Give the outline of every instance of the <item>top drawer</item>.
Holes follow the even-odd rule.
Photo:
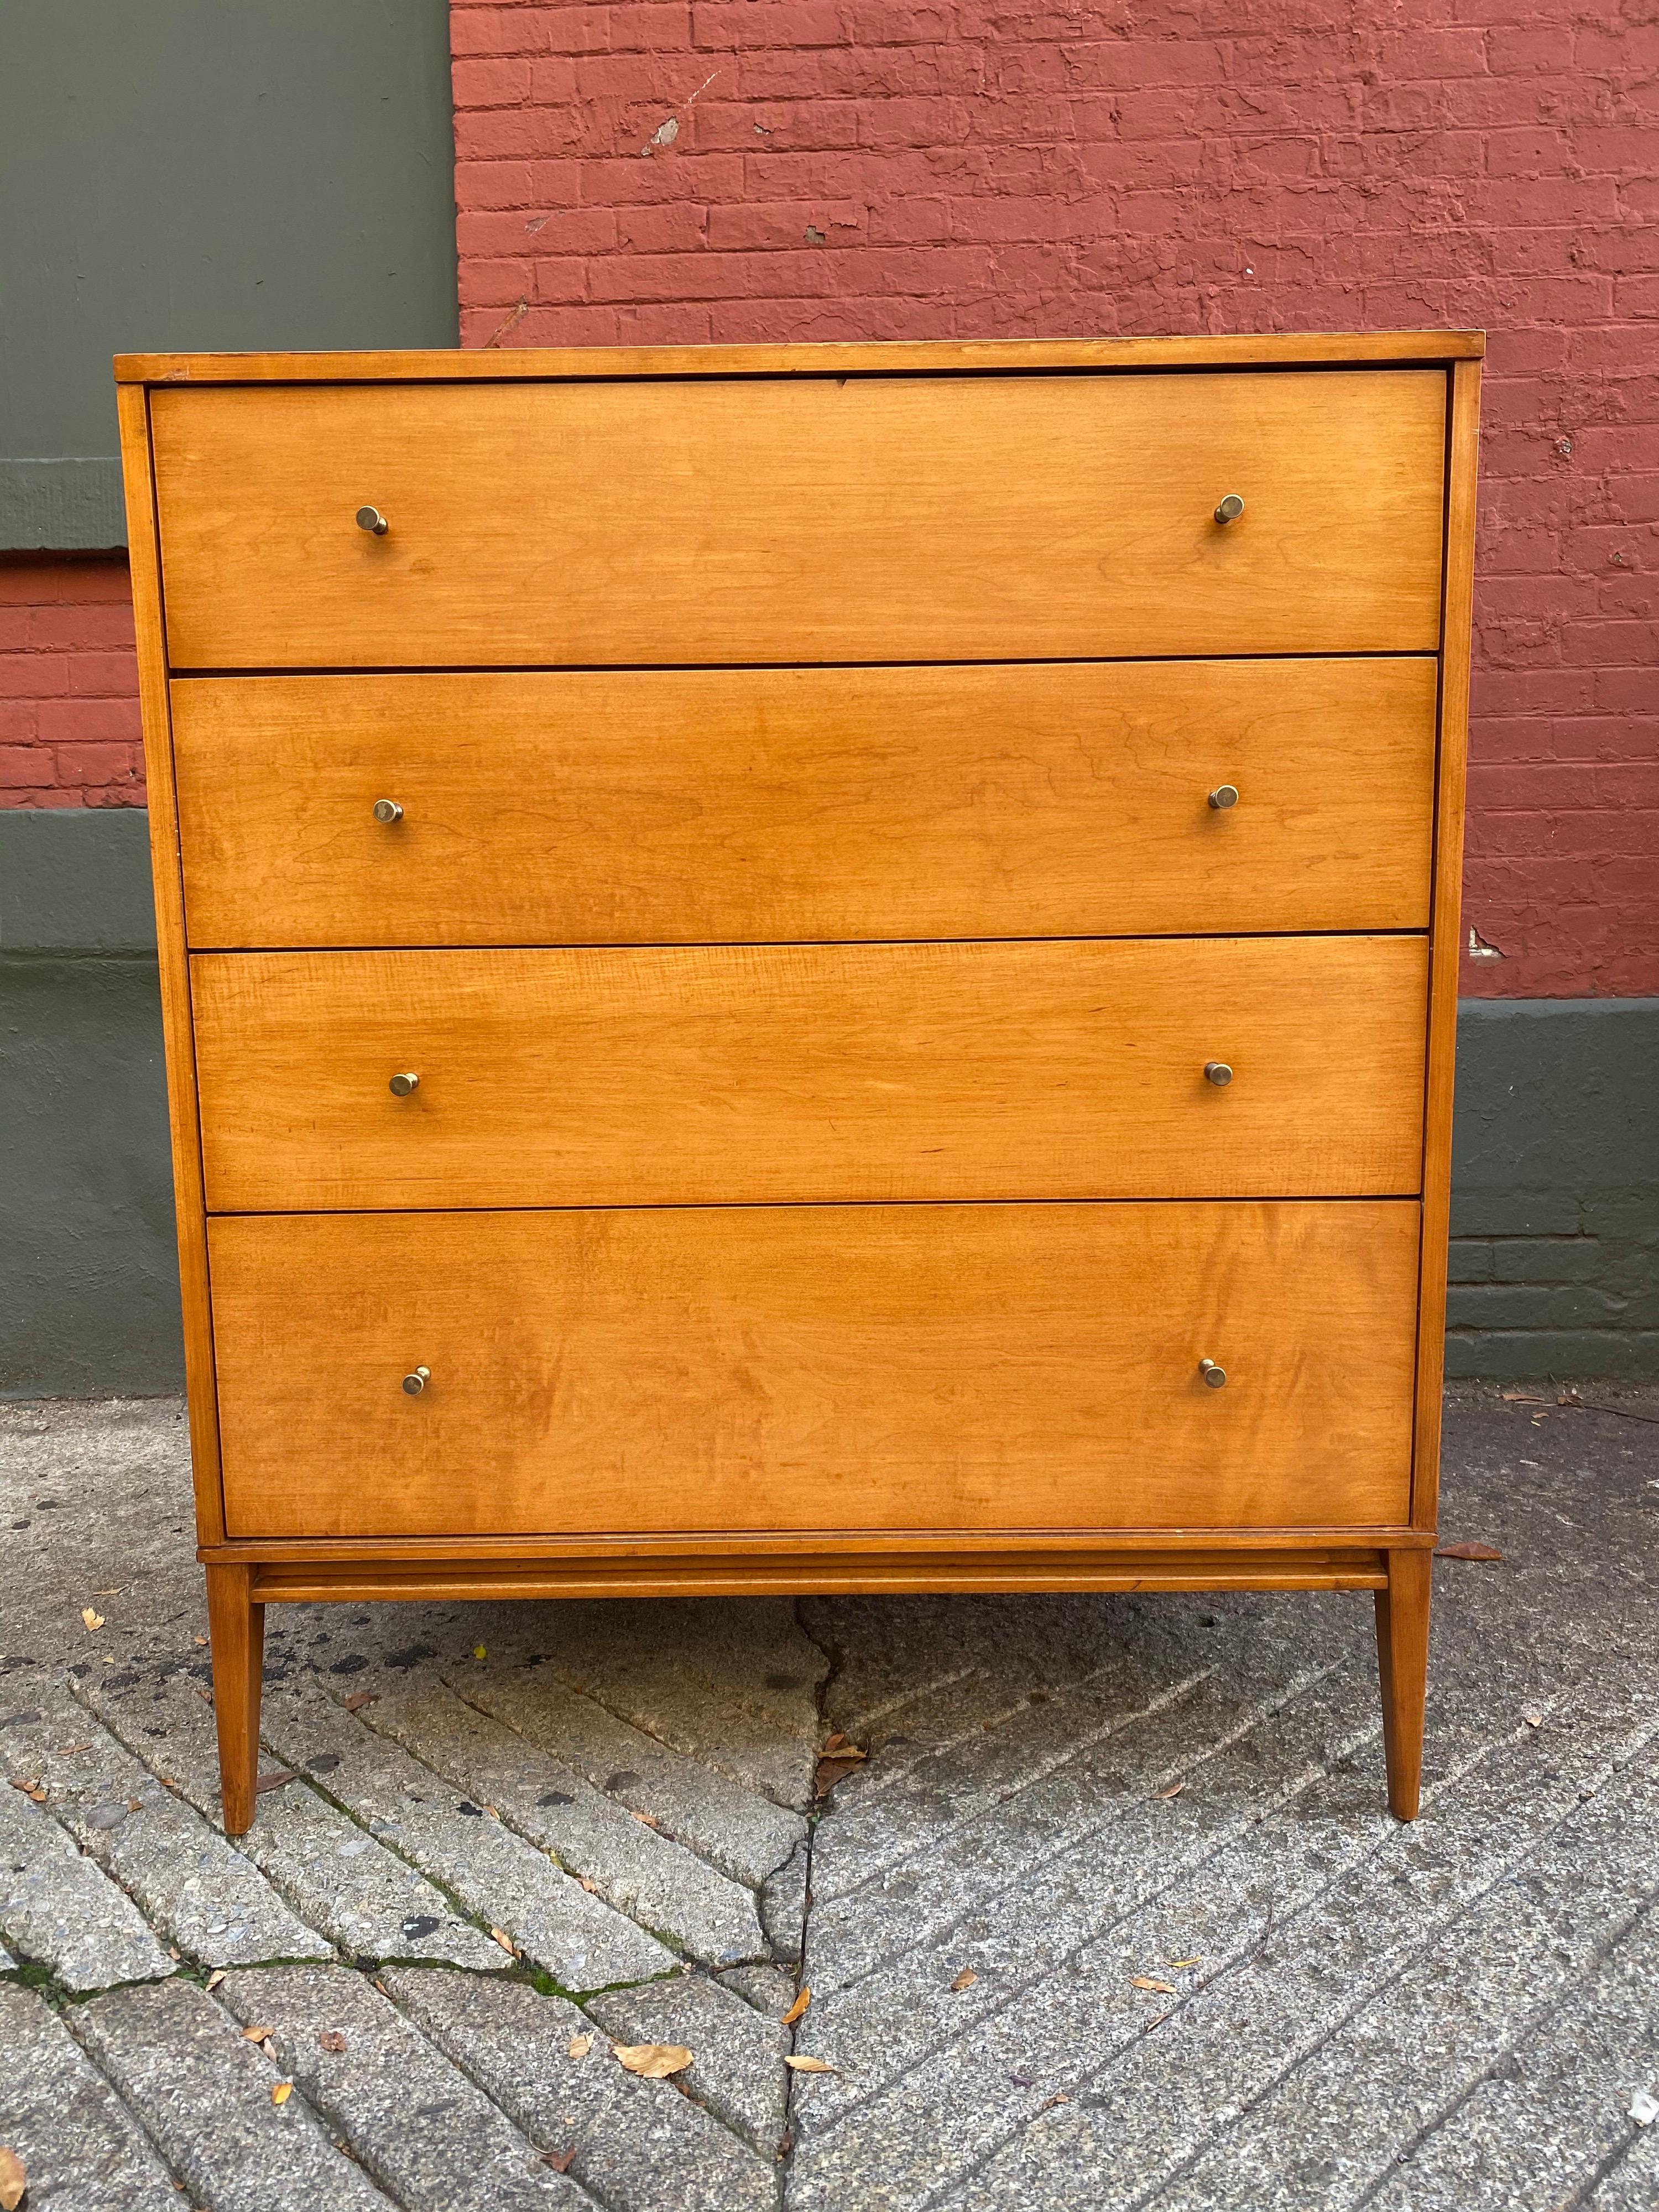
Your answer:
[[[1418,369],[160,389],[150,400],[170,662],[177,668],[655,665],[1430,650],[1438,646],[1445,376]],[[382,537],[356,526],[365,505],[387,520]],[[1213,520],[1226,494],[1245,501],[1232,524]]]

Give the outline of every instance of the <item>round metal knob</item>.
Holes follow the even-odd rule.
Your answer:
[[[392,824],[402,820],[404,810],[400,803],[390,799],[381,799],[375,801],[373,807],[374,818],[383,824]],[[1218,803],[1212,793],[1211,804]]]
[[[414,1072],[401,1072],[392,1075],[389,1081],[389,1089],[394,1096],[400,1097],[407,1097],[416,1091],[420,1082],[419,1074]]]
[[[1206,1387],[1218,1389],[1225,1386],[1227,1379],[1225,1370],[1209,1358],[1200,1358],[1199,1364],[1200,1372]]]
[[[1233,1079],[1233,1070],[1229,1064],[1218,1061],[1211,1061],[1205,1064],[1203,1073],[1206,1079],[1215,1087],[1226,1087]]]
[[[378,536],[386,535],[389,528],[388,520],[373,505],[365,505],[357,509],[355,519],[358,526],[367,532]]]
[[[405,1375],[402,1379],[401,1388],[404,1393],[412,1396],[421,1395],[430,1378],[430,1370],[424,1365],[419,1365],[410,1373]]]
[[[1228,525],[1238,519],[1244,512],[1244,502],[1242,497],[1235,493],[1224,495],[1214,510],[1214,520],[1219,525]]]
[[[1237,788],[1231,784],[1223,784],[1207,793],[1207,802],[1210,808],[1219,811],[1228,810],[1237,805],[1240,796]]]

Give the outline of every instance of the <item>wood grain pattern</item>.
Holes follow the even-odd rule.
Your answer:
[[[181,1299],[184,1353],[196,1520],[201,1540],[216,1541],[224,1533],[219,1465],[203,1176],[177,808],[146,396],[142,389],[128,386],[117,392],[147,783],[149,824]]]
[[[1438,362],[1480,357],[1486,348],[1481,331],[1246,334],[1046,340],[937,341],[471,350],[396,350],[349,353],[174,353],[117,355],[114,366],[118,382],[360,381],[502,381],[600,376],[799,375],[1069,369],[1100,370],[1228,366],[1282,368],[1316,364]]]
[[[216,1219],[210,1226],[228,1527],[236,1536],[823,1528],[1369,1525],[1401,1519],[1407,1505],[1419,1207],[1410,1200],[1322,1204],[782,1207]],[[1204,1387],[1200,1358],[1223,1362],[1227,1387]],[[432,1375],[419,1397],[399,1388],[416,1364]]]
[[[1437,671],[1431,658],[599,673],[489,672],[179,679],[171,689],[188,922],[194,945],[226,947],[651,943],[1425,928],[1428,921]],[[1218,811],[1206,795],[1225,783],[1242,792],[1238,805]],[[384,796],[404,808],[392,826],[372,816]]]
[[[1418,1526],[1432,1528],[1437,1521],[1447,1297],[1447,1271],[1458,991],[1462,945],[1461,915],[1479,430],[1480,367],[1473,362],[1458,367],[1452,378],[1448,467],[1446,581],[1437,775],[1437,809],[1425,1124],[1425,1224],[1419,1303],[1419,1343],[1413,1517]]]
[[[1382,1699],[1385,1754],[1390,1810],[1402,1821],[1413,1821],[1419,1814],[1428,1658],[1432,1556],[1426,1549],[1394,1551],[1388,1555],[1388,1583],[1376,1598],[1376,1625]]]
[[[231,1835],[244,1833],[252,1824],[256,1802],[264,1643],[264,1604],[253,1596],[252,1570],[245,1565],[213,1562],[205,1571],[214,1688],[214,1705],[225,1831]]]
[[[1003,941],[969,944],[194,955],[191,969],[210,1211],[1073,1197],[1416,1194],[1421,1164],[1425,940],[1393,937]],[[420,1078],[413,1096],[393,1096],[389,1079],[406,1070]],[[1224,1090],[1204,1078],[1212,1060],[1234,1070]]]
[[[1445,374],[1437,369],[1237,374],[740,380],[156,389],[151,395],[170,654],[174,668],[809,662],[1433,649],[1439,637]],[[1221,527],[1212,510],[1232,490],[1247,502],[1242,520]],[[391,520],[384,538],[355,526],[365,501]]]

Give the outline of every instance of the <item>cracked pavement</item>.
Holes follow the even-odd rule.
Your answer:
[[[1340,1595],[343,1605],[270,1609],[259,1813],[234,1845],[220,1832],[210,1680],[181,1407],[172,1401],[0,1407],[0,2130],[52,2212],[605,2205],[621,2212],[978,2212],[1090,2207],[1650,2210],[1659,2200],[1659,2127],[1632,2115],[1659,2085],[1659,1395],[1583,1386],[1589,1407],[1463,1385],[1449,1398],[1443,1527],[1502,1547],[1501,1563],[1437,1562],[1424,1818],[1405,1829],[1386,1814],[1370,1600]],[[815,1808],[816,1760],[834,1730],[870,1754]],[[662,2081],[626,2071],[614,2045],[683,2044],[691,2064]]]

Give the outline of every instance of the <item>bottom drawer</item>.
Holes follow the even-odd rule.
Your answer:
[[[236,1537],[763,1530],[1205,1528],[1398,1523],[1407,1515],[1419,1212],[1414,1201],[768,1206],[217,1218],[210,1224],[210,1263],[228,1532]],[[1200,1372],[1206,1358],[1226,1370],[1221,1389]],[[430,1378],[412,1395],[402,1379],[423,1366]]]

